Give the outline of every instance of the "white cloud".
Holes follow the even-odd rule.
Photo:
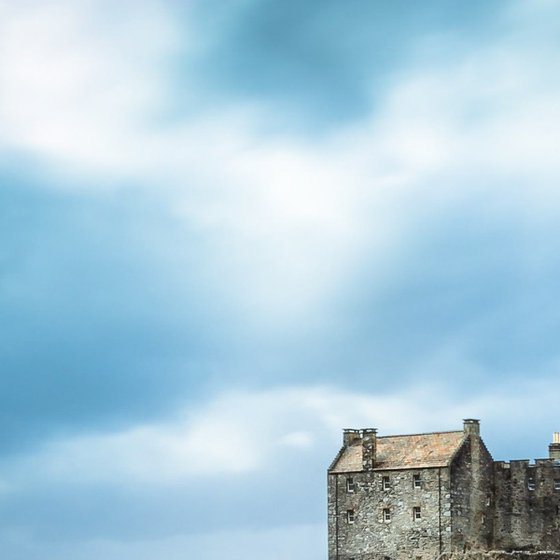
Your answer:
[[[146,123],[158,108],[164,94],[165,77],[161,69],[164,56],[169,55],[176,42],[176,31],[159,3],[150,1],[111,3],[103,0],[65,1],[47,4],[27,1],[16,3],[3,2],[0,6],[0,56],[3,64],[0,73],[0,138],[4,145],[31,151],[48,166],[66,165],[68,171],[78,168],[87,174],[93,171],[130,169],[132,153],[137,150],[137,137],[146,134]],[[135,153],[134,166],[141,166],[141,154]]]
[[[287,434],[280,438],[279,443],[286,446],[293,447],[308,447],[313,444],[314,438],[312,434],[308,432],[304,431],[297,431]]]
[[[552,48],[529,48],[519,32],[528,26],[523,10],[504,15],[510,30],[494,40],[467,49],[451,66],[444,58],[419,61],[417,68],[402,75],[369,117],[349,128],[335,129],[329,137],[308,140],[260,134],[260,125],[274,108],[232,105],[163,125],[156,117],[174,94],[168,76],[179,48],[188,56],[191,34],[188,12],[178,23],[169,4],[147,1],[110,5],[103,0],[57,3],[55,7],[32,2],[3,4],[0,31],[1,66],[0,75],[0,136],[6,148],[32,152],[47,169],[53,165],[60,178],[69,173],[68,187],[100,185],[122,177],[158,191],[177,215],[207,236],[217,235],[223,242],[212,254],[220,274],[230,279],[236,302],[249,320],[277,325],[320,314],[322,305],[366,258],[383,275],[384,263],[407,238],[417,212],[443,212],[460,197],[507,198],[510,205],[520,208],[558,206],[555,190],[560,171],[555,149],[560,139],[560,113],[556,100],[560,91]],[[544,2],[540,10],[553,9]]]
[[[452,429],[461,429],[461,418],[480,417],[491,434],[500,434],[507,440],[514,428],[519,434],[538,429],[540,437],[547,437],[554,427],[556,394],[547,386],[537,383],[503,389],[497,394],[466,398],[449,392],[445,387],[424,383],[393,394],[375,395],[326,387],[283,388],[263,391],[226,393],[206,402],[195,411],[187,409],[172,421],[134,427],[123,431],[85,435],[53,441],[35,454],[11,465],[8,483],[36,477],[82,484],[96,482],[168,484],[199,480],[203,477],[234,476],[244,473],[262,473],[275,464],[295,464],[335,454],[342,427],[379,427],[381,435]],[[520,410],[516,418],[511,418],[511,410]]]
[[[3,63],[0,77],[2,138],[5,144],[33,151],[45,160],[89,173],[123,174],[181,192],[184,215],[208,226],[224,226],[249,235],[283,232],[293,227],[348,242],[382,218],[387,208],[395,212],[401,197],[393,191],[431,191],[425,180],[435,173],[454,173],[459,182],[466,169],[505,174],[559,172],[554,150],[558,137],[560,113],[555,102],[560,86],[554,70],[554,49],[528,48],[518,33],[527,26],[524,1],[511,10],[508,33],[472,48],[451,65],[444,59],[419,62],[415,71],[404,73],[370,117],[349,129],[337,130],[328,138],[307,142],[287,136],[264,136],[258,132],[260,123],[269,116],[268,110],[244,105],[218,109],[164,126],[154,117],[175,94],[168,79],[172,60],[180,48],[186,57],[191,33],[188,12],[178,25],[170,5],[149,1],[120,3],[118,8],[101,0],[47,4],[31,2],[1,4],[0,40]],[[552,8],[544,1],[539,13]]]

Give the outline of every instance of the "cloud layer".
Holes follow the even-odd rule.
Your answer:
[[[184,554],[218,558],[235,543],[252,557],[309,559],[323,557],[324,471],[336,451],[343,426],[378,426],[383,433],[454,429],[464,416],[481,416],[487,441],[497,458],[542,455],[556,422],[554,393],[558,376],[558,210],[559,82],[556,69],[558,7],[550,2],[429,2],[404,10],[402,3],[330,2],[181,2],[146,0],[114,4],[96,0],[41,5],[32,1],[0,3],[0,314],[3,327],[0,476],[1,547],[7,559],[174,558]]]

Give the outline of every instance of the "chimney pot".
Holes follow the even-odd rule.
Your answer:
[[[353,442],[360,439],[360,430],[354,429],[344,429],[343,432],[343,446],[346,447],[350,446]]]
[[[464,430],[464,434],[467,436],[471,435],[478,436],[480,435],[480,420],[476,419],[469,418],[463,420]]]
[[[560,432],[553,432],[553,440],[549,447],[549,458],[557,460],[560,460]]]

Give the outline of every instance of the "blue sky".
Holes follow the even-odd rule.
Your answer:
[[[4,560],[222,559],[319,560],[326,555],[325,470],[339,447],[342,427],[378,427],[381,434],[461,428],[462,417],[481,417],[483,434],[496,459],[544,457],[552,431],[560,429],[558,410],[560,233],[559,84],[557,65],[560,7],[549,0],[388,2],[289,0],[181,1],[30,0],[16,3],[0,1],[0,312],[2,369],[0,399],[0,549]]]

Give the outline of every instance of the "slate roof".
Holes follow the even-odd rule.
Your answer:
[[[377,437],[377,452],[373,470],[415,469],[422,468],[442,467],[447,466],[462,443],[465,436],[463,431],[451,431],[420,434]],[[341,450],[329,472],[332,473],[359,472],[363,470],[362,463],[362,442],[358,440],[348,447]]]

